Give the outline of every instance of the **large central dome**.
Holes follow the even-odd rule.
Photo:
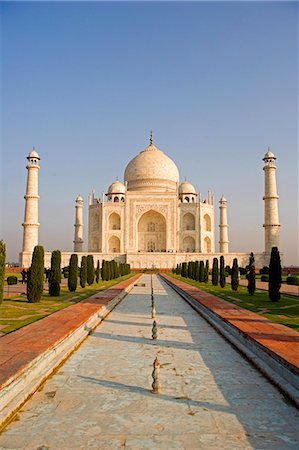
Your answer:
[[[127,190],[143,190],[160,192],[163,191],[168,191],[175,192],[179,178],[178,168],[174,162],[151,142],[149,146],[130,161],[125,170],[124,177],[125,182],[127,182]]]

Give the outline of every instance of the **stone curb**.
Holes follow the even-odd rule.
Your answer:
[[[94,313],[83,323],[70,333],[66,333],[65,337],[44,352],[39,355],[15,373],[2,384],[0,392],[0,403],[1,407],[0,414],[0,430],[11,420],[16,412],[51,374],[82,342],[91,332],[123,299],[131,290],[141,274],[138,277],[135,275],[128,286],[123,289],[120,293],[104,305],[99,305],[99,309]],[[109,289],[104,292],[106,296]],[[115,284],[111,289],[115,288]]]
[[[260,344],[233,325],[223,319],[216,313],[202,304],[162,274],[158,275],[185,300],[221,334],[227,340],[243,354],[255,366],[299,408],[299,377],[294,371],[294,367],[286,361],[282,361],[281,357],[272,352],[267,352]]]

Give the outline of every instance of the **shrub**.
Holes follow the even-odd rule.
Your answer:
[[[264,282],[268,282],[269,280],[269,275],[265,274],[261,275],[261,276],[260,280]]]
[[[226,267],[225,265],[225,271],[228,277],[229,276],[231,275],[231,267],[227,265]]]
[[[30,303],[34,303],[39,301],[41,297],[43,292],[44,276],[44,250],[42,246],[38,245],[34,247],[31,266],[28,272],[27,291],[27,298]]]
[[[7,279],[7,284],[9,285],[13,285],[17,284],[18,281],[16,276],[8,276]]]
[[[219,273],[218,266],[218,260],[217,258],[213,258],[212,275],[212,284],[215,286],[219,285],[218,284]]]
[[[269,298],[273,301],[277,301],[280,299],[281,275],[281,266],[280,255],[277,247],[272,247],[269,268],[269,279],[268,290]]]
[[[88,285],[92,285],[94,281],[95,275],[94,262],[93,255],[88,255],[87,258],[87,281]]]
[[[81,261],[81,265],[79,273],[80,281],[80,286],[83,288],[85,288],[87,280],[87,258],[86,256],[82,256]]]
[[[261,270],[260,268],[260,274],[269,274],[269,267],[268,266],[264,266]]]
[[[237,258],[234,258],[233,263],[233,265],[231,271],[231,286],[232,290],[237,291],[239,284],[239,274],[238,263]]]
[[[52,296],[59,296],[60,294],[61,272],[61,252],[58,250],[54,250],[51,255],[51,267],[49,277],[49,295]]]
[[[289,285],[294,285],[299,286],[299,277],[297,276],[292,275],[287,277],[286,282]]]
[[[69,271],[68,284],[68,288],[70,292],[75,292],[77,288],[78,268],[78,258],[77,254],[72,254],[70,258]]]
[[[246,275],[246,277],[248,281],[247,289],[249,294],[252,295],[254,294],[256,288],[255,273],[255,266],[254,261],[255,263],[254,254],[251,252],[249,260],[249,263]]]
[[[220,285],[223,289],[225,287],[226,281],[225,263],[224,258],[222,255],[220,258]]]
[[[64,271],[63,274],[65,279],[67,279],[69,276],[69,271]]]
[[[0,241],[0,304],[2,303],[3,299],[4,285],[5,275],[6,255],[6,247],[3,241],[1,239]]]

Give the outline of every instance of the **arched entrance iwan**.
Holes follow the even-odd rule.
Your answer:
[[[138,251],[147,252],[157,252],[166,251],[166,221],[163,215],[153,210],[150,210],[142,215],[138,221],[137,232],[137,245]]]

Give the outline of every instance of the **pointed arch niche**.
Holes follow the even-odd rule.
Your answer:
[[[138,241],[137,245],[138,251],[147,252],[157,252],[166,251],[166,221],[163,215],[153,210],[150,210],[142,215],[139,219],[137,229]]]

